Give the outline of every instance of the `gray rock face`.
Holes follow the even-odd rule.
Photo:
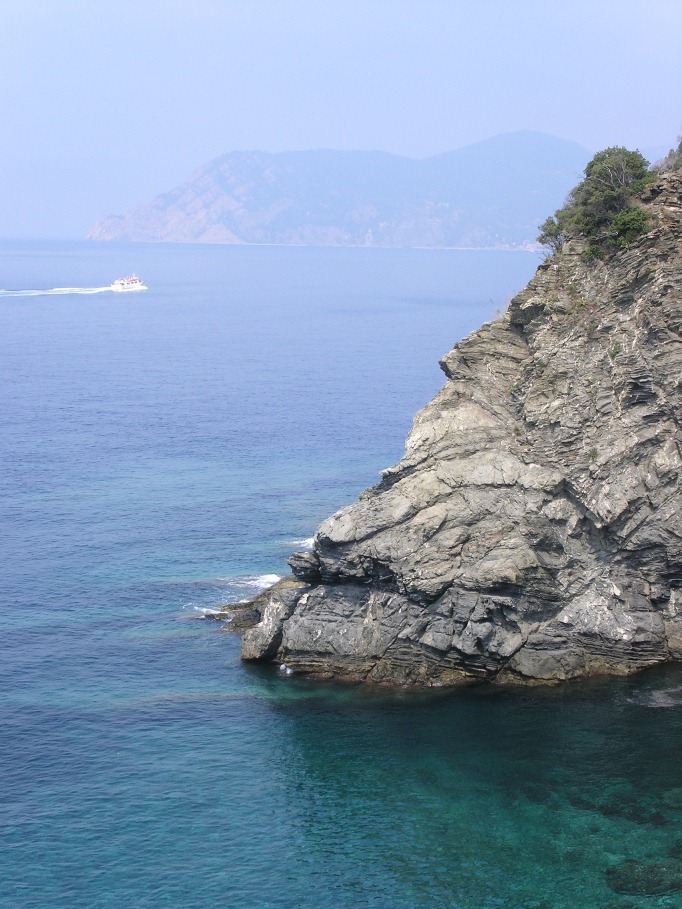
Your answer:
[[[325,521],[316,532],[313,553],[294,554],[290,563],[302,586],[266,597],[261,622],[243,635],[243,658],[275,660],[307,673],[405,684],[448,685],[482,678],[502,682],[566,679],[598,673],[628,673],[663,661],[682,660],[682,493],[681,489],[682,315],[682,173],[664,175],[647,193],[644,204],[652,216],[653,231],[604,262],[585,263],[577,240],[541,265],[529,286],[514,298],[504,318],[487,324],[459,343],[440,362],[448,380],[436,397],[416,415],[401,462],[384,472],[381,482]]]

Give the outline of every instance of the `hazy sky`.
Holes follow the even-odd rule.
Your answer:
[[[504,132],[530,128],[572,139],[593,150],[616,144],[644,150],[671,145],[682,128],[682,0],[410,0],[0,0],[0,85],[2,202],[0,206],[0,237],[82,237],[99,215],[119,212],[181,182],[203,163],[227,151],[253,149],[272,151],[313,148],[376,149],[422,158]]]

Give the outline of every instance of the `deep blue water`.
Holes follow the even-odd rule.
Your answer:
[[[14,243],[0,249],[0,551],[2,558],[0,697],[0,909],[317,909],[329,906],[345,909],[593,909],[682,905],[682,759],[682,674],[673,668],[629,679],[511,693],[482,688],[437,695],[316,684],[239,663],[239,640],[203,616],[208,609],[253,593],[265,577],[286,572],[285,558],[332,510],[346,503],[398,458],[413,414],[442,384],[436,360],[455,340],[493,315],[530,276],[538,260],[523,253]],[[96,289],[133,269],[150,285],[145,294],[43,293],[51,288]],[[644,886],[659,894],[623,895],[615,869],[632,859],[645,861]]]

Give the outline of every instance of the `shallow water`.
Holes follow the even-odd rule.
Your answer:
[[[0,298],[0,432],[2,439],[0,534],[3,555],[2,660],[0,667],[0,908],[31,909],[318,907],[572,909],[682,906],[682,890],[671,889],[682,862],[682,673],[670,668],[639,677],[517,692],[474,687],[454,694],[399,692],[318,684],[238,662],[239,640],[202,615],[219,604],[244,598],[286,568],[284,560],[329,512],[347,502],[399,456],[412,415],[442,384],[436,361],[458,338],[493,314],[530,275],[537,260],[527,254],[68,244],[6,244],[0,255],[0,285],[16,295]],[[134,269],[151,288],[143,294],[19,294],[23,289],[97,288]],[[642,886],[671,892],[618,893],[632,859],[645,861]]]

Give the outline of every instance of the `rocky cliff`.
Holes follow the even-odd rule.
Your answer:
[[[578,240],[544,262],[529,285],[512,300],[507,313],[459,342],[440,362],[448,380],[435,398],[416,415],[401,462],[384,472],[381,482],[319,526],[312,551],[294,554],[290,561],[297,582],[273,587],[259,601],[260,622],[243,634],[242,655],[245,660],[277,661],[302,672],[353,679],[444,686],[482,678],[502,682],[567,679],[598,673],[626,673],[662,662],[682,659],[682,423],[682,173],[661,176],[647,191],[642,203],[651,213],[653,230],[605,261],[586,262]]]
[[[379,152],[318,150],[280,153],[231,152],[205,165],[183,184],[121,215],[102,218],[90,231],[90,239],[107,240],[383,247],[522,246],[533,242],[542,216],[560,203],[589,154],[577,144],[530,131],[495,137],[459,150],[421,160]]]

